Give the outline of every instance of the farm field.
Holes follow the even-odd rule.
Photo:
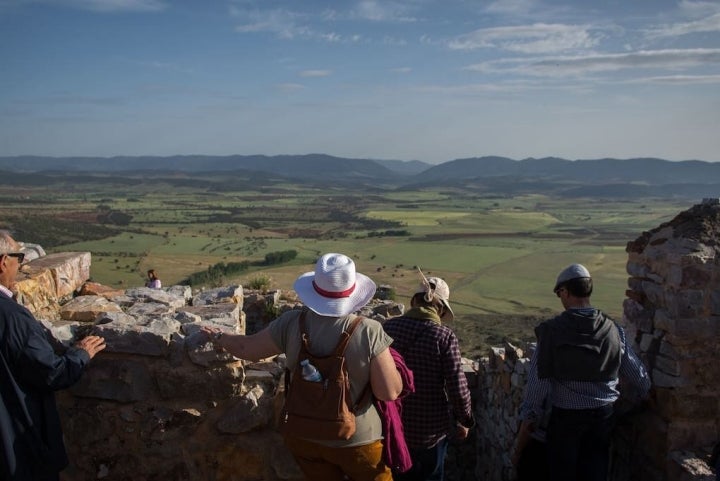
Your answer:
[[[48,252],[87,251],[92,253],[91,279],[117,288],[143,285],[147,268],[156,269],[165,286],[185,282],[191,274],[204,271],[215,264],[248,261],[259,264],[267,253],[294,250],[298,255],[288,263],[266,266],[252,265],[240,275],[219,279],[220,284],[247,283],[258,275],[270,278],[272,288],[288,290],[299,273],[312,270],[316,257],[325,252],[342,252],[354,258],[359,271],[395,289],[397,301],[407,301],[418,283],[417,265],[427,274],[443,276],[451,287],[451,299],[456,315],[455,327],[466,355],[473,356],[506,338],[517,340],[532,338],[532,325],[562,308],[551,290],[558,271],[572,262],[584,263],[595,276],[594,303],[619,320],[627,283],[625,244],[693,205],[687,201],[650,199],[637,200],[564,199],[535,194],[512,197],[488,197],[469,189],[424,189],[415,191],[326,189],[277,185],[271,190],[214,192],[202,187],[149,189],[145,186],[92,184],[79,189],[51,187],[19,188],[4,185],[0,191],[5,223],[24,241],[42,244]]]

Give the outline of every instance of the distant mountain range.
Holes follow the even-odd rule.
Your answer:
[[[632,196],[639,195],[720,196],[720,162],[689,161],[669,161],[657,158],[570,160],[552,157],[515,160],[505,157],[491,156],[457,159],[435,165],[414,161],[340,158],[323,154],[269,156],[257,155],[207,156],[203,155],[115,157],[50,157],[28,156],[0,157],[0,171],[65,177],[85,177],[92,174],[113,173],[119,177],[132,177],[142,174],[148,178],[192,173],[199,174],[221,173],[250,176],[265,181],[272,179],[318,184],[331,183],[408,188],[426,185],[455,187],[474,187],[484,191],[509,193],[544,191],[573,196],[586,192],[616,196],[621,195]]]

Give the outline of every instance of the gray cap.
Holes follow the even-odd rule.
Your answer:
[[[558,276],[553,291],[557,292],[561,285],[573,279],[582,278],[592,278],[589,272],[582,264],[572,264],[563,270],[562,270]]]

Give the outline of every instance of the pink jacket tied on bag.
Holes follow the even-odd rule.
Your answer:
[[[395,472],[406,472],[412,467],[412,460],[405,440],[402,422],[402,398],[415,392],[414,380],[412,371],[407,367],[403,358],[396,350],[390,347],[390,352],[403,382],[403,390],[397,399],[393,401],[385,401],[375,400],[375,405],[380,415],[382,422],[384,439],[383,454],[386,464]]]

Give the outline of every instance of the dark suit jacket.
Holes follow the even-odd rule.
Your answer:
[[[48,340],[46,329],[28,310],[0,292],[0,479],[11,481],[44,479],[57,473],[67,465],[68,461],[63,441],[60,421],[55,401],[54,391],[69,387],[79,380],[85,366],[90,360],[88,353],[81,349],[71,348],[61,355],[56,354]]]

